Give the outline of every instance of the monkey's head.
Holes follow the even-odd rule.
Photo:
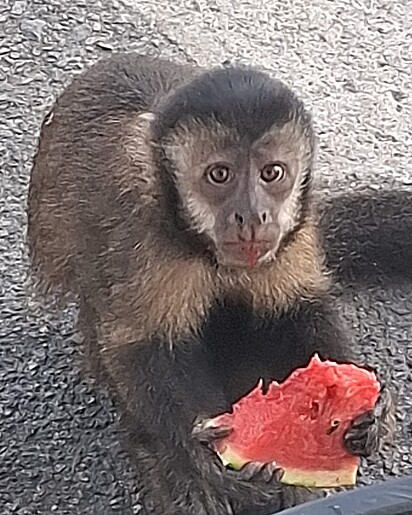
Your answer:
[[[211,242],[219,264],[234,267],[256,266],[274,259],[283,239],[296,229],[305,217],[310,184],[314,142],[311,120],[300,101],[286,86],[263,73],[240,68],[225,68],[202,74],[170,96],[159,113],[157,126],[159,142],[166,158],[167,168],[172,175],[178,201],[177,211],[191,229],[204,236]]]

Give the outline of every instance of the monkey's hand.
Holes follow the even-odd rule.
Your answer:
[[[242,467],[239,471],[231,471],[229,472],[235,474],[238,479],[250,481],[262,481],[269,484],[272,481],[278,482],[283,472],[283,470],[277,467],[275,463],[271,463],[249,462]],[[200,442],[207,445],[213,449],[213,443],[228,436],[232,430],[230,426],[221,426],[217,427],[213,425],[211,419],[203,418],[198,418],[195,423],[192,433],[193,436]]]
[[[271,463],[249,462],[242,467],[238,472],[232,471],[240,479],[250,481],[261,481],[268,483],[274,480],[278,482],[283,472],[283,470],[277,467],[275,463]],[[213,425],[212,419],[202,418],[198,417],[193,428],[192,435],[200,442],[207,445],[213,449],[213,443],[228,436],[232,431],[231,426],[221,426],[217,427]]]
[[[383,385],[376,405],[373,409],[363,414],[354,420],[344,436],[345,446],[352,454],[363,457],[367,457],[373,454],[379,450],[383,442],[390,438],[394,431],[395,422],[394,413],[394,402],[391,394],[387,387]]]
[[[268,488],[269,490],[273,488],[281,498],[280,504],[274,505],[273,510],[284,509],[289,508],[320,497],[325,494],[321,490],[313,491],[303,487],[298,487],[281,484],[280,480],[284,471],[274,463],[249,462],[243,466],[240,470],[235,470],[227,469],[226,475],[237,481],[248,483],[262,489]],[[212,420],[205,418],[197,418],[191,435],[201,443],[213,448],[213,443],[229,435],[232,430],[229,426],[223,426],[217,427],[213,426]],[[257,506],[251,506],[250,509],[243,509],[239,515],[247,515],[251,513],[258,515],[261,513]],[[272,510],[261,512],[268,513]]]

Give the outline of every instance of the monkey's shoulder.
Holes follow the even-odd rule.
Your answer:
[[[156,107],[163,97],[178,87],[195,71],[190,65],[181,65],[161,59],[132,53],[120,53],[98,61],[84,71],[73,78],[71,82],[63,91],[58,98],[53,108],[56,115],[63,114],[68,124],[72,118],[81,121],[83,125],[95,121],[102,123],[110,116],[123,116],[138,112],[150,110]]]

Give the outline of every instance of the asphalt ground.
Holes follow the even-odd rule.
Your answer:
[[[0,0],[0,514],[127,515],[141,511],[132,471],[118,441],[116,417],[109,395],[82,372],[80,348],[74,329],[75,308],[57,309],[52,301],[35,299],[29,288],[25,236],[25,205],[29,173],[43,113],[71,77],[97,58],[116,50],[134,50],[207,65],[237,61],[258,65],[275,73],[300,93],[314,113],[319,139],[317,187],[330,199],[343,193],[367,192],[376,195],[402,190],[406,196],[387,238],[407,222],[411,228],[412,151],[412,7],[407,0],[317,0],[239,1],[93,0]],[[389,378],[399,398],[396,445],[362,466],[361,484],[412,473],[412,285],[409,265],[404,263],[405,275],[396,281],[378,281],[355,288],[343,288],[338,302],[358,342],[361,359],[379,368],[382,375]],[[399,245],[411,245],[412,231],[405,230]]]

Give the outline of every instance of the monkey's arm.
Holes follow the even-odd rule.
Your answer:
[[[210,417],[227,408],[219,388],[209,373],[202,349],[194,342],[182,342],[172,349],[158,342],[149,344],[138,344],[120,348],[105,357],[112,370],[112,378],[117,385],[123,406],[123,422],[132,458],[135,462],[140,481],[145,506],[148,513],[158,515],[220,515],[243,512],[244,509],[251,508],[251,513],[258,513],[259,507],[269,504],[272,511],[294,505],[304,500],[299,498],[300,492],[295,489],[283,489],[275,479],[268,482],[258,477],[247,480],[238,475],[226,471],[213,451],[192,436],[192,430],[196,417],[200,414]]]

